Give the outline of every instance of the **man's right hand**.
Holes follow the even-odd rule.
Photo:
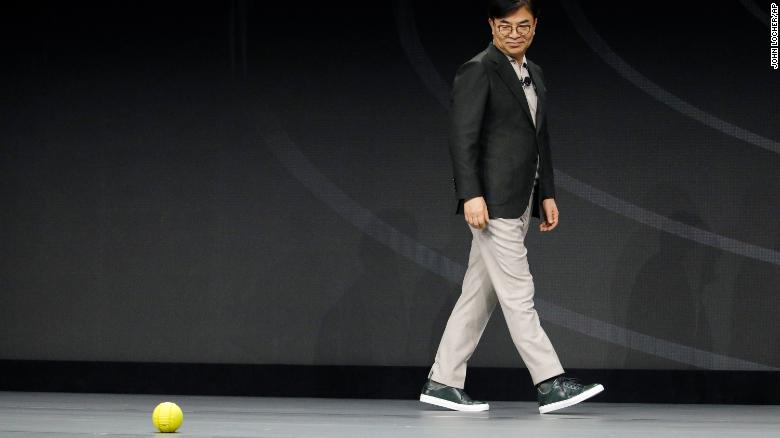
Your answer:
[[[482,196],[467,199],[464,203],[464,216],[467,223],[476,228],[481,229],[487,226],[489,217],[486,203]]]

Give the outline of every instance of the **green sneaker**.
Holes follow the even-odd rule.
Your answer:
[[[552,381],[547,392],[542,392],[542,388],[537,388],[537,397],[539,405],[539,412],[543,414],[574,405],[592,397],[603,391],[604,387],[600,384],[595,383],[587,385],[580,384],[575,379],[559,376]]]
[[[428,379],[422,389],[420,397],[420,401],[426,403],[454,410],[472,412],[481,411],[485,411],[489,409],[488,403],[480,401],[473,400],[467,395],[463,389],[453,387]]]

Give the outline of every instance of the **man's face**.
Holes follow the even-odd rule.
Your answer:
[[[489,23],[492,31],[494,45],[506,54],[516,58],[521,58],[531,44],[537,22],[527,6],[523,6],[511,14],[503,18],[489,19]]]

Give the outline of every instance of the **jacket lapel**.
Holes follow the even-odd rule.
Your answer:
[[[488,47],[488,52],[499,76],[520,104],[521,107],[531,123],[533,124],[528,104],[521,84],[512,66],[506,56],[491,42]]]
[[[536,125],[536,131],[538,135],[541,131],[541,126],[544,119],[543,115],[546,108],[546,88],[542,82],[540,69],[537,65],[528,60],[528,68],[533,81],[536,88],[537,98]]]

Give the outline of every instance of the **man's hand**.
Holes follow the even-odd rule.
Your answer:
[[[487,225],[489,217],[487,207],[484,199],[481,195],[470,199],[464,202],[464,216],[467,223],[476,228],[481,229]]]
[[[540,222],[539,228],[541,232],[545,232],[553,230],[557,226],[558,222],[559,216],[558,210],[554,199],[550,198],[543,200],[543,207],[546,219],[546,222]]]

